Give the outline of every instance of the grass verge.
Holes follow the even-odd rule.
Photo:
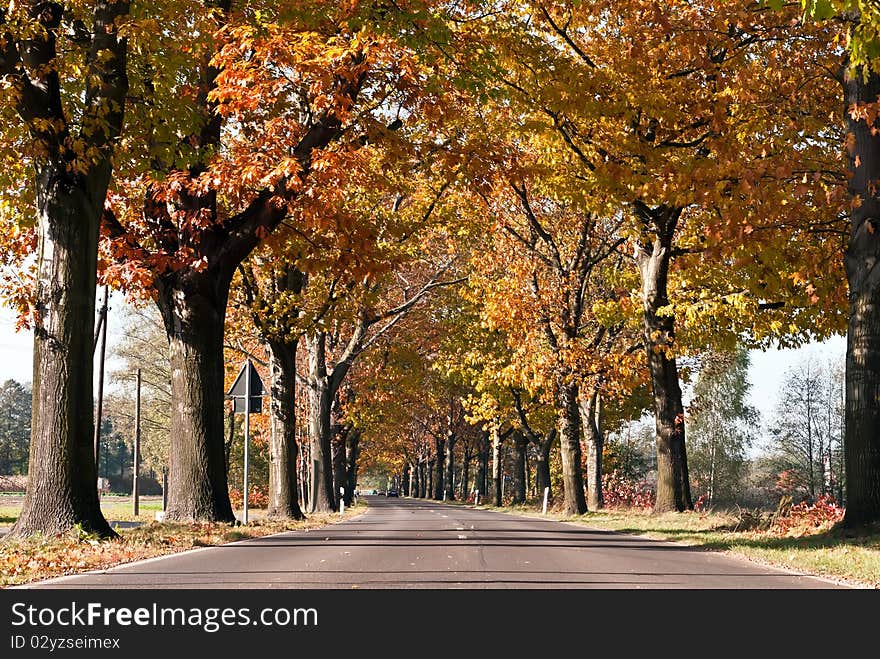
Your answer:
[[[162,555],[180,552],[199,547],[207,547],[294,530],[309,530],[352,518],[366,511],[366,504],[362,502],[352,508],[347,508],[343,518],[337,513],[314,514],[302,521],[257,520],[245,526],[214,523],[183,524],[150,522],[136,528],[118,529],[119,539],[101,540],[78,529],[57,536],[47,537],[36,536],[28,539],[6,539],[0,542],[0,587],[25,584],[45,579],[95,570]]]
[[[648,511],[620,509],[586,513],[580,516],[563,515],[557,512],[548,512],[547,517],[586,526],[681,543],[705,550],[724,552],[764,564],[819,576],[856,587],[880,588],[880,527],[856,533],[831,524],[796,527],[781,534],[778,529],[736,531],[741,524],[741,517],[733,512],[695,512],[652,514]],[[503,512],[541,516],[539,511],[529,505],[510,508],[486,508]]]

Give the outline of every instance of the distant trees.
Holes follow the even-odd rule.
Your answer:
[[[844,381],[842,365],[822,364],[814,358],[808,358],[787,372],[769,430],[770,436],[770,451],[778,476],[777,489],[814,502],[822,494],[832,495],[839,500],[843,498],[843,463]]]
[[[0,385],[0,475],[27,474],[30,433],[31,429],[31,393],[29,385],[23,385],[11,379]]]
[[[710,352],[704,358],[694,390],[694,398],[689,407],[690,417],[688,427],[690,446],[689,455],[694,495],[704,497],[707,505],[735,502],[741,492],[747,472],[748,460],[747,452],[756,436],[759,413],[748,402],[749,385],[748,378],[749,357],[746,349],[740,348],[733,352]]]

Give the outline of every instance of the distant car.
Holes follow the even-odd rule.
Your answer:
[[[399,497],[398,491],[394,489],[390,489],[392,490],[388,490],[387,495],[389,497]]]
[[[377,494],[380,496],[385,496],[385,490],[378,490]]]

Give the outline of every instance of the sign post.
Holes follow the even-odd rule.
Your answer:
[[[262,413],[262,396],[266,393],[264,389],[263,384],[250,359],[247,359],[227,395],[233,399],[233,413],[244,413],[244,460],[243,483],[243,524],[248,524],[249,467],[249,413]]]

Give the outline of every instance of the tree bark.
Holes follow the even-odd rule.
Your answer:
[[[846,359],[845,437],[844,445],[846,480],[846,506],[844,526],[859,527],[880,521],[880,268],[880,195],[876,183],[880,176],[880,120],[869,126],[864,119],[853,119],[846,110],[847,129],[852,138],[849,153],[849,195],[861,203],[851,205],[851,229],[845,257],[850,307]],[[864,79],[862,71],[850,71],[848,66],[844,80],[846,109],[858,104],[875,104],[880,93],[880,76],[872,72]]]
[[[445,480],[444,484],[445,498],[450,501],[455,500],[454,481],[455,466],[454,459],[454,449],[456,441],[456,436],[451,430],[447,435],[445,446]]]
[[[427,460],[426,473],[427,477],[425,498],[435,498],[434,482],[435,460]]]
[[[578,402],[578,386],[570,384],[561,384],[558,391],[558,415],[563,481],[564,511],[570,515],[581,515],[587,512],[581,462],[582,458],[580,440],[580,428]]]
[[[671,315],[662,315],[660,310],[669,304],[667,287],[674,235],[682,209],[662,207],[653,210],[639,205],[639,215],[654,232],[653,241],[639,245],[637,257],[641,279],[644,320],[643,324],[645,347],[651,378],[656,431],[657,479],[654,512],[693,510],[689,481],[685,441],[684,411],[676,361],[669,353],[675,342],[674,319]]]
[[[333,482],[333,474],[331,436],[331,415],[334,396],[326,367],[325,354],[326,338],[323,333],[317,332],[307,335],[306,342],[309,358],[309,431],[311,455],[311,499],[308,512],[333,512],[336,508],[336,500]]]
[[[287,343],[276,341],[267,341],[270,354],[269,364],[271,377],[270,432],[269,497],[268,513],[270,517],[280,518],[305,519],[298,500],[298,485],[297,462],[298,447],[296,435],[296,354],[298,341]]]
[[[346,446],[345,450],[346,468],[346,479],[344,499],[346,506],[352,505],[358,477],[358,462],[360,454],[360,443],[361,431],[356,428],[350,428],[346,436]],[[407,489],[406,471],[402,480],[402,489]]]
[[[235,519],[229,499],[224,441],[223,402],[225,394],[223,352],[224,322],[230,279],[210,269],[202,272],[187,270],[163,277],[158,293],[157,303],[163,318],[170,349],[172,400],[168,506],[165,519],[171,521],[218,521],[231,522]]]
[[[480,437],[480,442],[478,450],[478,465],[475,488],[479,490],[480,496],[485,499],[488,495],[489,458],[490,446],[490,432],[487,430],[483,430]]]
[[[493,429],[492,434],[492,505],[498,507],[503,506],[503,485],[502,480],[503,476],[501,463],[502,455],[501,451],[503,439],[498,429]]]
[[[126,73],[127,43],[115,28],[115,21],[129,12],[129,2],[95,3],[92,15],[91,39],[87,48],[84,95],[85,105],[79,135],[83,149],[93,150],[97,157],[87,164],[70,147],[71,130],[64,109],[56,59],[69,57],[56,51],[56,32],[61,26],[65,7],[55,3],[27,2],[39,26],[35,34],[18,43],[7,34],[0,57],[0,75],[14,86],[18,115],[27,124],[32,142],[44,153],[33,160],[35,171],[37,250],[37,284],[35,293],[31,439],[29,457],[29,478],[22,511],[8,536],[21,538],[38,532],[48,535],[64,532],[76,526],[105,537],[116,536],[101,512],[94,449],[93,381],[92,369],[98,229],[112,172],[112,147],[122,128],[128,81]],[[71,166],[77,161],[86,171],[74,172]]]
[[[434,461],[435,471],[432,495],[435,500],[442,500],[444,492],[444,476],[445,440],[441,437],[435,437],[435,463]]]
[[[587,499],[588,509],[594,511],[602,509],[604,505],[602,489],[602,454],[604,442],[604,438],[601,426],[601,401],[598,390],[594,390],[590,398],[582,397],[580,401],[581,420],[586,441],[587,451],[586,469],[587,475]]]
[[[551,488],[550,495],[552,498],[552,490],[550,468],[550,455],[557,433],[556,428],[549,430],[544,439],[538,443],[538,453],[536,461],[536,486],[539,497],[543,497],[544,489]]]
[[[469,440],[465,445],[462,462],[460,488],[460,497],[462,501],[467,501],[470,494],[469,488],[470,482],[470,463],[472,458],[471,447],[471,440]]]
[[[527,473],[526,458],[526,450],[528,445],[528,441],[524,434],[520,431],[514,431],[513,435],[514,455],[514,492],[512,502],[515,505],[525,503],[526,499]]]

